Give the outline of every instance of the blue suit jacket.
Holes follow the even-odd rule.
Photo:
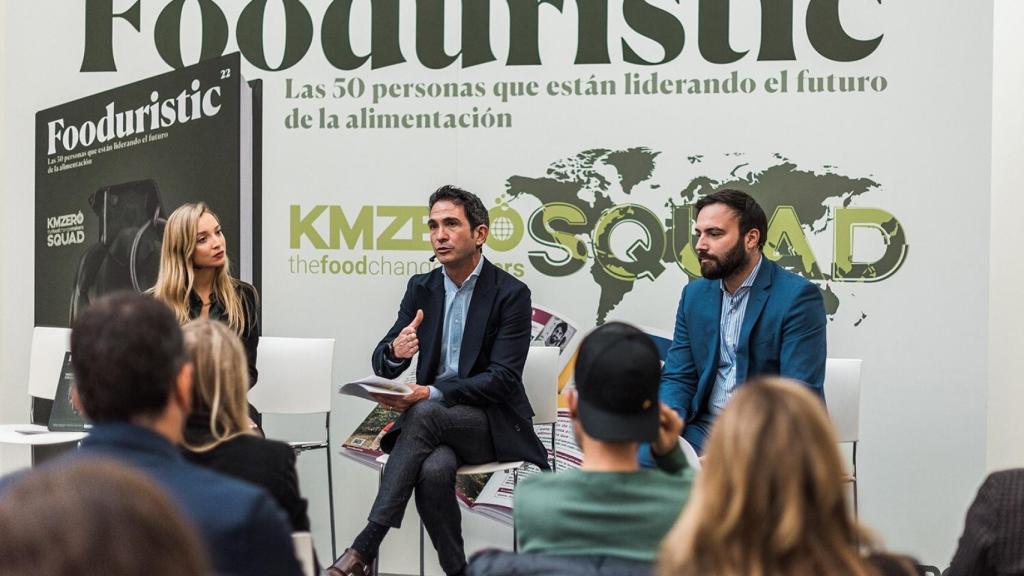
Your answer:
[[[496,458],[500,461],[524,460],[548,469],[546,451],[532,428],[533,411],[526,396],[522,381],[522,374],[531,340],[532,308],[530,290],[525,284],[485,259],[471,297],[459,359],[458,377],[436,383],[442,344],[445,292],[441,268],[411,277],[394,324],[374,350],[372,360],[374,372],[381,377],[395,378],[409,366],[409,359],[395,367],[385,360],[387,346],[413,319],[418,309],[423,309],[424,318],[417,331],[419,342],[418,385],[435,385],[442,393],[448,405],[462,404],[482,407],[487,417]],[[381,442],[382,449],[390,452],[401,430],[401,417]]]
[[[823,386],[826,357],[826,319],[821,293],[815,285],[762,256],[762,264],[751,288],[736,350],[736,381],[740,384],[756,375],[779,375],[803,382],[824,400]],[[716,379],[719,354],[722,295],[720,280],[693,279],[684,287],[678,307],[673,340],[666,357],[660,389],[661,400],[679,413],[686,423],[707,412],[707,402]]]
[[[302,572],[294,554],[287,518],[269,494],[255,486],[208,470],[186,462],[171,443],[151,430],[126,423],[97,424],[72,458],[89,457],[107,457],[141,470],[163,487],[182,510],[184,516],[195,524],[199,531],[200,539],[205,545],[213,568],[218,576],[237,575],[300,576]]]

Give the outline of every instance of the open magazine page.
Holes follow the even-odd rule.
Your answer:
[[[487,475],[460,476],[457,482],[460,493],[460,501],[471,510],[507,523],[511,523],[515,485],[531,475],[542,472],[533,464],[525,463],[515,473],[511,470]],[[567,409],[560,409],[555,427],[555,467],[558,472],[579,468],[582,462],[582,453],[576,442],[572,424]],[[537,425],[535,427],[538,437],[551,455],[551,425]]]
[[[342,444],[343,454],[362,462],[370,464],[384,452],[380,449],[381,439],[385,436],[399,416],[399,412],[388,409],[378,404],[357,428]]]
[[[559,348],[560,368],[564,367],[578,343],[581,336],[581,332],[578,326],[562,314],[535,304],[532,310],[531,346],[550,346]]]

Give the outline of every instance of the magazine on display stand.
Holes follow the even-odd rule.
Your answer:
[[[233,275],[259,287],[261,162],[261,83],[248,83],[241,75],[241,59],[237,52],[38,111],[35,120],[35,326],[69,327],[78,312],[104,293],[121,290],[145,291],[155,283],[166,217],[182,203],[205,201],[218,216],[224,232]]]

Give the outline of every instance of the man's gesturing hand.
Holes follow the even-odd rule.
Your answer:
[[[663,456],[669,453],[678,445],[679,437],[683,427],[683,421],[677,412],[663,403],[660,403],[659,410],[659,436],[657,441],[651,445],[652,452],[657,456]]]
[[[423,319],[423,312],[420,308],[411,323],[401,330],[399,334],[391,343],[393,358],[401,360],[412,358],[418,351],[418,339],[416,331]]]

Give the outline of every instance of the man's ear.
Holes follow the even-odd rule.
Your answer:
[[[81,401],[78,390],[77,385],[73,385],[71,388],[71,403],[74,410],[83,414],[85,414],[85,411],[81,405]]]
[[[485,224],[480,224],[474,232],[477,247],[481,247],[486,241],[489,233],[489,229]]]
[[[194,367],[191,362],[185,362],[180,369],[176,377],[174,389],[171,391],[172,395],[172,400],[176,401],[183,410],[187,413],[191,411],[192,403],[192,394]]]
[[[570,418],[575,419],[578,417],[578,393],[574,386],[565,390],[564,395],[565,395],[569,411]]]
[[[760,244],[761,236],[760,230],[753,228],[748,231],[745,237],[745,242],[747,249],[751,251],[757,249],[758,245]]]

